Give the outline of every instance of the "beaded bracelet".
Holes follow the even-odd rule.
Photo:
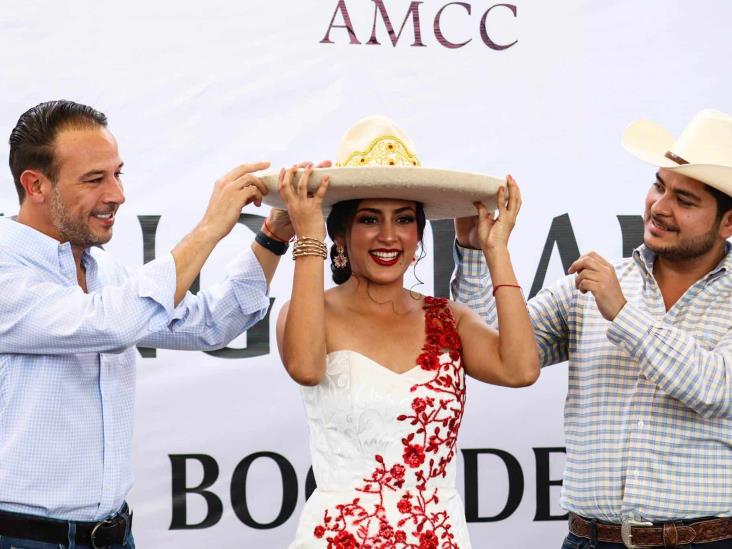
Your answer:
[[[292,258],[295,260],[299,257],[310,256],[321,256],[324,260],[328,257],[327,248],[325,242],[315,238],[309,237],[298,237],[293,246]]]

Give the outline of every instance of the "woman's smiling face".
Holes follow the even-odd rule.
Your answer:
[[[414,257],[420,240],[417,219],[417,204],[413,201],[390,199],[366,199],[360,201],[351,225],[347,243],[348,254],[352,272],[373,282],[383,284],[392,282],[402,277]]]

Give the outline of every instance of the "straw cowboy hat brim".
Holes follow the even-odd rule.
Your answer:
[[[476,210],[472,203],[478,201],[484,203],[489,210],[497,207],[496,198],[499,187],[506,184],[505,179],[477,173],[420,167],[398,166],[347,166],[349,167],[315,168],[308,182],[308,192],[315,192],[325,174],[329,176],[329,187],[324,199],[324,208],[327,212],[337,202],[354,199],[399,199],[422,202],[427,219],[447,219],[476,215]],[[258,175],[270,191],[264,198],[264,203],[276,208],[285,208],[278,191],[279,172],[266,172]],[[299,174],[304,171],[300,169],[295,179],[299,181]]]
[[[718,111],[705,110],[697,114],[677,139],[666,129],[655,122],[648,120],[641,120],[632,124],[625,130],[622,140],[623,146],[632,154],[641,160],[655,166],[668,169],[704,183],[732,197],[732,117]]]

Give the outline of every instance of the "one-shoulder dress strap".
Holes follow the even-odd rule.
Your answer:
[[[456,322],[449,304],[449,300],[445,298],[433,297],[425,297],[425,317],[426,345],[424,350],[430,349],[436,351],[446,350],[460,352],[462,348],[461,340],[457,331],[457,327]]]

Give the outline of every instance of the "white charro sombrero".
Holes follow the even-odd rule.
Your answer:
[[[323,175],[330,175],[329,188],[324,200],[324,209],[329,209],[335,203],[350,199],[389,198],[419,201],[424,204],[425,214],[428,219],[443,219],[476,215],[473,202],[481,201],[490,209],[496,208],[496,196],[499,187],[506,184],[504,179],[476,173],[422,167],[411,139],[389,119],[383,116],[370,116],[359,121],[346,132],[337,150],[335,168],[315,168],[307,186],[311,192],[317,189]],[[259,175],[270,191],[264,198],[265,204],[280,208],[285,207],[278,193],[279,172],[267,172]]]
[[[632,124],[625,130],[622,141],[624,147],[637,158],[656,166],[669,169],[702,182],[732,197],[732,117],[719,111],[708,109],[700,112],[695,116],[677,139],[667,130],[651,120],[641,120]]]

